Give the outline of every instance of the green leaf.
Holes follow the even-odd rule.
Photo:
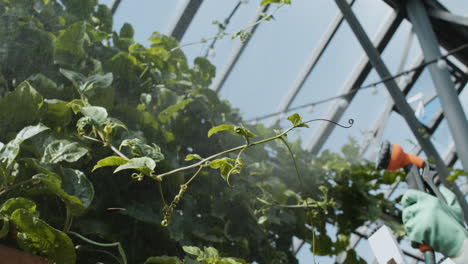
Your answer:
[[[131,148],[131,153],[136,156],[141,157],[148,157],[152,159],[156,162],[158,162],[164,159],[164,155],[162,154],[159,146],[153,143],[153,145],[151,146],[144,143],[141,139],[136,138],[134,139],[127,139],[123,141],[122,142],[119,148],[120,149],[122,149],[122,147],[127,147]]]
[[[62,75],[64,75],[67,79],[71,81],[74,86],[77,90],[81,90],[78,88],[86,81],[86,77],[82,74],[77,72],[60,68],[59,70]]]
[[[35,88],[39,94],[40,93],[44,98],[59,98],[61,99],[68,98],[71,94],[68,93],[68,88],[66,91],[66,88],[62,86],[57,86],[57,84],[52,80],[43,74],[39,73],[29,77],[28,80],[30,82],[31,86]]]
[[[185,161],[189,161],[194,159],[198,159],[201,160],[202,158],[200,155],[196,154],[188,154],[185,159]]]
[[[97,163],[93,168],[92,171],[93,171],[99,168],[109,166],[119,166],[124,164],[127,163],[127,160],[121,157],[117,156],[111,156],[100,160]]]
[[[6,237],[8,234],[10,230],[9,219],[8,217],[1,217],[0,215],[0,219],[2,223],[0,230],[0,240]]]
[[[263,6],[269,4],[280,4],[282,3],[287,4],[291,4],[291,0],[262,0],[261,4],[259,5]]]
[[[66,105],[69,106],[71,108],[74,113],[74,114],[78,114],[85,105],[86,105],[84,101],[80,99],[75,99],[71,101]]]
[[[186,253],[197,256],[203,255],[201,254],[203,253],[200,248],[192,246],[183,246],[183,249]]]
[[[192,72],[192,82],[196,84],[200,87],[201,86],[205,86],[205,87],[210,85],[216,73],[216,68],[208,59],[201,57],[197,57],[194,61],[194,66]]]
[[[42,124],[39,124],[35,126],[28,126],[22,129],[17,135],[14,140],[11,141],[6,145],[2,148],[0,148],[0,163],[5,163],[5,168],[9,168],[13,163],[19,153],[21,143],[26,140],[44,131],[50,129]]]
[[[115,173],[122,170],[131,169],[135,169],[144,170],[146,169],[152,172],[156,166],[156,162],[152,159],[147,157],[138,157],[140,158],[135,158],[131,159],[126,163],[117,167],[115,171],[113,172]]]
[[[256,137],[256,135],[243,127],[236,126],[235,128],[234,126],[234,130],[237,135],[243,136],[248,138],[255,137]]]
[[[82,107],[81,111],[85,117],[87,117],[94,121],[95,124],[103,124],[108,116],[107,110],[105,108],[96,106],[91,106],[87,107]]]
[[[18,133],[13,141],[14,142],[17,144],[20,144],[26,140],[35,136],[40,133],[49,129],[48,127],[43,125],[44,124],[39,123],[38,125],[33,126],[29,126],[25,127]]]
[[[69,106],[67,102],[61,100],[53,99],[45,99],[44,102],[42,118],[45,123],[50,126],[60,126],[64,127],[70,123],[72,117],[72,113]]]
[[[208,132],[208,137],[211,137],[212,135],[221,131],[229,130],[235,132],[235,127],[231,125],[223,124],[224,125],[219,125],[210,129]]]
[[[89,91],[96,87],[108,87],[112,84],[113,80],[113,75],[112,73],[108,73],[103,75],[99,74],[93,75],[87,78],[86,78],[85,82],[82,86],[82,91],[85,92]]]
[[[88,152],[88,149],[83,147],[77,142],[71,142],[67,140],[55,140],[47,146],[44,152],[41,162],[50,163],[58,163],[64,161],[71,163],[78,161],[82,157]]]
[[[194,99],[187,99],[181,101],[176,104],[172,105],[168,107],[164,110],[158,115],[159,120],[163,123],[167,122],[174,114],[183,109],[189,104],[194,101],[192,100]]]
[[[224,158],[220,159],[217,159],[212,161],[207,165],[214,169],[220,169],[220,173],[223,179],[230,185],[229,179],[230,175],[235,174],[239,174],[243,166],[243,164],[242,160],[236,160],[229,158]]]
[[[98,7],[97,11],[95,12],[95,16],[98,18],[101,23],[100,28],[102,31],[103,29],[105,33],[109,33],[112,31],[113,21],[113,15],[110,9],[104,4],[99,4]],[[103,40],[104,39],[100,39],[94,41],[99,42]],[[88,35],[90,31],[88,29]],[[95,31],[97,30],[92,30]]]
[[[457,177],[464,176],[468,176],[468,172],[463,171],[465,170],[456,169],[456,170],[451,171],[451,173],[447,178],[447,180],[451,181],[455,181],[455,180],[459,178]]]
[[[68,168],[64,168],[62,176],[62,185],[65,192],[73,196],[79,198],[85,208],[89,207],[94,197],[95,192],[93,185],[82,171],[77,170]]]
[[[81,215],[84,212],[85,208],[81,200],[77,197],[68,194],[62,187],[62,181],[60,177],[56,174],[52,172],[48,173],[41,173],[35,175],[31,178],[39,180],[42,184],[43,183],[45,188],[41,188],[44,190],[52,193],[60,197],[69,209],[71,214],[75,216]]]
[[[302,115],[301,117],[298,113],[294,113],[294,114],[288,117],[287,119],[292,123],[294,127],[309,127],[309,126],[305,124],[301,124],[302,122]]]
[[[145,264],[151,264],[149,263],[156,264],[184,264],[178,257],[160,256],[156,257],[152,257],[148,258],[145,262]]]
[[[125,24],[121,27],[119,35],[123,38],[133,38],[134,34],[134,30],[132,26],[130,24],[126,23],[123,23]]]
[[[9,131],[16,131],[35,122],[38,118],[39,110],[43,103],[43,97],[26,81],[20,84],[14,91],[8,93],[0,99],[0,127],[2,127],[0,134]]]
[[[11,198],[9,199],[4,203],[0,206],[0,214],[5,215],[9,217],[18,209],[23,209],[31,213],[36,213],[36,204],[31,200],[25,198],[19,197],[17,198]]]
[[[87,57],[86,51],[84,49],[84,43],[86,27],[86,23],[81,21],[74,24],[70,26],[65,30],[61,30],[56,42],[54,53],[54,58],[56,64],[64,65],[73,68]]]
[[[19,209],[14,211],[11,217],[11,221],[15,224],[19,231],[17,235],[17,239],[20,246],[25,250],[32,253],[36,253],[38,252],[44,255],[58,264],[72,264],[76,262],[76,254],[72,240],[64,233],[52,227],[32,213],[24,209]]]
[[[262,216],[258,219],[257,223],[261,225],[267,222],[268,218],[267,216]]]

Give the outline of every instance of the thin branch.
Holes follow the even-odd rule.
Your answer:
[[[213,159],[226,154],[241,150],[242,149],[265,143],[279,138],[283,136],[296,127],[294,126],[293,126],[281,133],[276,136],[254,142],[253,142],[248,145],[247,144],[226,150],[213,155],[202,160],[198,162],[188,166],[175,169],[171,171],[157,175],[155,176],[159,179],[162,180],[163,177],[182,171],[186,170],[205,165],[205,163]]]

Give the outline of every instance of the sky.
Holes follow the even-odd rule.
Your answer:
[[[301,0],[293,0],[292,5],[283,7],[274,14],[274,19],[261,24],[251,39],[243,54],[222,88],[220,96],[240,110],[246,120],[275,112],[309,58],[322,35],[338,12],[334,1],[326,0],[305,1]],[[341,91],[358,63],[365,54],[346,22],[337,31],[335,37],[310,75],[294,101],[292,107],[317,101],[333,96]],[[131,23],[135,29],[135,41],[148,45],[148,37],[155,31],[167,33],[178,9],[185,0],[123,0],[114,17],[114,29],[118,31],[124,23]],[[335,152],[353,136],[360,142],[367,137],[371,129],[378,120],[380,113],[390,99],[383,85],[379,85],[374,89],[367,89],[358,93],[339,122],[345,124],[349,118],[355,119],[353,127],[348,129],[336,128],[330,135],[324,147]],[[215,36],[217,32],[217,26],[211,23],[215,20],[224,21],[239,0],[204,0],[180,44],[188,43]],[[392,74],[410,68],[421,54],[417,38],[413,38],[409,55],[403,58],[403,51],[412,26],[405,20],[381,56]],[[393,11],[383,1],[369,0],[357,0],[352,9],[372,40]],[[390,116],[382,139],[398,143],[408,150],[412,149],[416,141],[402,117],[393,112]],[[235,32],[247,26],[254,16],[259,6],[259,0],[249,0],[238,9],[227,28],[228,33]],[[219,71],[229,57],[238,40],[225,37],[217,42],[215,49],[216,56],[209,58]],[[411,98],[421,93],[423,100],[435,92],[429,72],[425,70],[407,97]],[[431,139],[439,153],[444,154],[448,149],[452,141],[446,121],[444,121]],[[307,119],[324,117],[330,108],[340,101],[332,101],[309,109],[303,109],[298,112]],[[457,15],[468,16],[468,2],[461,0],[443,0],[443,4]],[[190,62],[198,56],[202,56],[207,52],[208,44],[200,44],[183,48]],[[291,138],[301,138],[304,145],[311,140],[320,124],[311,124],[311,129],[298,130]],[[357,247],[358,254],[370,263],[374,259],[367,241],[362,240]],[[440,106],[437,99],[424,109],[425,114],[419,117],[422,122],[428,122]],[[298,253],[299,263],[311,263],[311,253],[307,246]],[[371,147],[366,153],[367,157],[374,157],[380,145],[380,142],[371,142]],[[373,70],[363,84],[371,83],[381,79]],[[467,90],[460,95],[463,107],[468,105]],[[317,257],[317,263],[334,263],[331,258]],[[403,68],[398,69],[404,58],[407,60]],[[111,4],[112,0],[99,0],[105,4]],[[418,101],[410,104],[416,109]],[[267,125],[272,120],[263,120]]]

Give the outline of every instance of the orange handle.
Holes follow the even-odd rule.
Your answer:
[[[393,144],[392,147],[391,156],[389,164],[387,168],[387,170],[392,171],[394,171],[404,167],[410,164],[414,164],[415,165],[419,168],[423,168],[425,163],[423,159],[417,156],[411,154],[405,153],[401,146],[397,144]]]
[[[427,251],[434,251],[433,248],[425,244],[420,244],[419,246],[419,250],[423,253]]]

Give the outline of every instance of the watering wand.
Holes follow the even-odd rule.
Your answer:
[[[437,187],[436,182],[438,179],[436,170],[420,157],[411,154],[405,153],[401,146],[397,144],[392,144],[387,141],[382,143],[377,162],[377,169],[383,169],[389,171],[393,171],[404,168],[406,175],[406,181],[409,188],[424,192],[435,196],[442,201],[446,202],[444,197]],[[430,246],[423,244],[419,244],[419,249],[424,255],[425,263],[430,264],[436,264],[434,251]]]

